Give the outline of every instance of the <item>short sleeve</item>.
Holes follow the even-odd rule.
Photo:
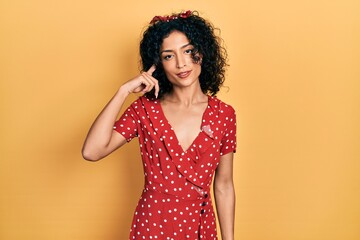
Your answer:
[[[133,138],[138,136],[137,124],[138,118],[137,114],[135,110],[136,106],[136,102],[134,102],[128,107],[122,115],[115,123],[113,128],[116,131],[126,138],[127,142],[130,142]]]
[[[231,152],[236,152],[236,144],[237,146],[236,139],[236,115],[235,110],[230,106],[225,104],[225,108],[223,112],[224,116],[223,117],[223,122],[225,129],[221,143],[220,154],[221,156]]]

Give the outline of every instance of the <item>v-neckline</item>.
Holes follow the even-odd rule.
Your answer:
[[[209,95],[205,95],[207,96],[207,105],[205,109],[202,114],[200,128],[198,133],[189,146],[185,149],[184,148],[180,142],[174,128],[173,127],[166,116],[161,105],[160,101],[158,101],[159,111],[162,116],[167,123],[177,144],[178,144],[182,152],[182,153],[186,153],[195,143],[199,136],[202,131],[202,129],[204,122],[205,116],[207,112],[210,107],[210,101],[211,99]]]

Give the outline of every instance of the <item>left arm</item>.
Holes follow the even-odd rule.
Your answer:
[[[221,156],[219,165],[216,170],[214,181],[214,194],[216,203],[216,207],[220,225],[222,240],[234,240],[234,229],[235,207],[235,193],[233,181],[233,152],[232,152]]]

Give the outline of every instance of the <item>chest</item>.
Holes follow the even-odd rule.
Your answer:
[[[207,106],[204,102],[203,104],[199,104],[195,106],[187,108],[183,108],[179,107],[178,108],[172,107],[168,105],[163,106],[162,110],[165,118],[168,122],[178,141],[185,151],[194,141],[198,135],[201,130],[201,125],[203,120],[203,116]]]

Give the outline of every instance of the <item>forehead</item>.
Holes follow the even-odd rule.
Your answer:
[[[175,49],[180,48],[190,42],[188,38],[187,38],[185,34],[179,31],[173,31],[165,38],[164,38],[161,46],[161,50],[171,50]]]

